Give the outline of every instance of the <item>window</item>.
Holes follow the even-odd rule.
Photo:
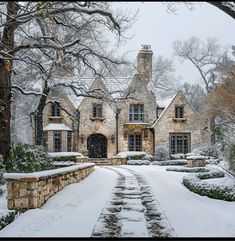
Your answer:
[[[190,150],[190,133],[170,133],[170,152],[171,154],[184,153],[184,154],[189,152]]]
[[[72,133],[73,132],[69,131],[67,133],[67,151],[70,152],[71,152],[72,146]]]
[[[176,106],[175,109],[175,118],[183,118],[183,107],[181,106]]]
[[[129,151],[141,151],[142,149],[142,140],[141,135],[129,135],[128,138],[128,147]]]
[[[59,131],[54,131],[54,152],[61,152],[61,143],[62,145],[61,140],[61,132]]]
[[[137,121],[135,122],[143,122],[144,120],[144,105],[142,104],[130,104],[129,111],[129,121],[133,122]]]
[[[93,104],[93,117],[102,117],[102,105],[100,104]]]
[[[60,108],[59,103],[55,102],[51,104],[51,116],[55,117],[59,117],[60,115]]]

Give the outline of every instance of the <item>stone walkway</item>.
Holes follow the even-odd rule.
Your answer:
[[[173,237],[173,231],[167,219],[161,211],[159,205],[156,200],[149,185],[144,177],[139,172],[122,167],[104,167],[117,173],[118,177],[116,185],[113,190],[111,199],[106,204],[93,230],[92,237]]]

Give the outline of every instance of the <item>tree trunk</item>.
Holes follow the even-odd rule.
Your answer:
[[[4,155],[4,160],[5,160],[10,151],[11,147],[11,139],[10,135],[11,131],[10,129],[11,107],[11,75],[12,71],[13,59],[8,57],[9,58],[5,58],[1,57],[0,60],[0,131],[0,154]],[[0,48],[3,52],[7,52],[14,48],[14,35],[16,24],[14,20],[11,24],[4,26],[3,33],[0,43]],[[7,20],[11,20],[15,18],[19,9],[17,3],[13,2],[7,2]]]
[[[11,72],[9,72],[5,65],[5,60],[0,58],[0,131],[0,154],[2,154],[5,160],[11,148],[10,127],[10,120],[11,114],[10,110],[11,98],[11,88],[10,86]]]
[[[46,87],[44,87],[43,94],[45,94],[46,95],[42,95],[40,99],[39,104],[37,108],[36,115],[36,121],[35,125],[36,131],[36,145],[43,145],[43,111],[46,105],[47,97],[50,91],[50,88]]]
[[[211,117],[209,121],[210,123],[210,130],[213,134],[211,136],[211,144],[214,145],[216,140],[215,135],[215,117]]]

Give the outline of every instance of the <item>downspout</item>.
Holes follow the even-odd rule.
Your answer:
[[[119,114],[121,110],[122,109],[118,108],[115,116],[116,124],[116,156],[119,152],[119,148],[118,144],[119,140],[118,135],[118,120]]]
[[[150,128],[148,129],[152,132],[153,136],[153,156],[155,153],[155,133],[154,128]]]

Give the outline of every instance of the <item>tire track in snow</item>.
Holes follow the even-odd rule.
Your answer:
[[[169,224],[163,214],[159,212],[153,195],[150,187],[144,177],[139,172],[122,167],[105,167],[117,173],[118,175],[117,183],[113,190],[111,199],[104,208],[93,230],[92,237],[170,237],[173,232]]]

